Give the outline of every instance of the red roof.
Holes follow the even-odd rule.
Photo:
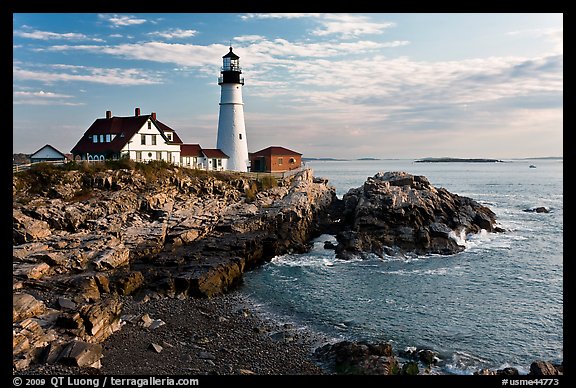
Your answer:
[[[163,136],[165,132],[172,132],[172,142],[166,138],[166,142],[179,144],[183,143],[174,130],[169,127],[158,120],[154,120],[152,115],[140,115],[138,116],[122,117],[100,118],[95,120],[71,151],[74,154],[108,152],[119,152],[126,145],[128,140],[134,136],[137,132],[149,119],[153,120]],[[110,142],[99,143],[94,143],[92,135],[101,134],[113,134],[118,135]]]
[[[203,149],[202,151],[205,155],[206,157],[211,158],[224,158],[228,159],[230,157],[227,155],[219,149]]]
[[[181,144],[180,147],[180,152],[181,156],[192,157],[202,157],[202,149],[199,144]]]
[[[265,156],[280,155],[284,156],[295,155],[302,155],[302,154],[288,149],[280,146],[271,146],[256,152],[249,155],[252,157]]]
[[[182,144],[183,142],[174,130],[163,123],[157,120],[155,122],[158,127],[159,127],[161,131],[166,132],[171,132],[172,134],[172,139],[171,143],[173,143]]]

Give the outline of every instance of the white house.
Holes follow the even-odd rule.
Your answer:
[[[229,157],[220,150],[218,149],[202,149],[199,144],[181,144],[181,160],[180,165],[184,167],[208,170],[216,170],[221,171],[227,169],[227,164]]]
[[[140,108],[135,108],[135,116],[123,117],[113,117],[111,111],[106,111],[106,117],[95,120],[71,151],[75,160],[85,160],[89,161],[96,160],[117,159],[124,157],[143,162],[155,160],[163,160],[178,165],[180,161],[180,145],[183,143],[174,130],[158,120],[154,112],[149,115],[140,115]]]
[[[47,144],[41,148],[32,154],[31,153],[30,159],[31,163],[43,162],[56,161],[66,161],[66,155],[58,150],[54,147],[48,144]]]

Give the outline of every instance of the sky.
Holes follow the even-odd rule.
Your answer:
[[[248,150],[252,153],[269,146],[282,146],[312,158],[400,158],[449,157],[502,159],[563,156],[563,13],[110,13],[13,13],[13,153],[33,153],[47,143],[68,154],[92,123],[110,110],[114,116],[133,116],[137,106],[143,114],[156,113],[159,120],[176,131],[184,143],[198,143],[204,148],[216,148],[220,90],[217,82],[223,57],[230,48],[239,56],[245,82],[242,90]]]

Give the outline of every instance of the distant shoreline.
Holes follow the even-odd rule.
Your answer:
[[[563,160],[563,157],[549,156],[551,157],[537,157],[515,158],[507,158],[504,160],[500,159],[482,158],[453,158],[455,157],[423,158],[414,160],[413,158],[379,158],[367,157],[346,159],[342,158],[320,157],[302,157],[302,160],[306,162],[323,161],[335,161],[339,162],[346,161],[372,161],[395,160],[412,160],[417,163],[438,162],[457,162],[480,163],[506,163],[512,161],[539,160]]]
[[[415,163],[424,163],[447,162],[456,162],[477,163],[503,163],[503,161],[498,159],[475,158],[426,158],[424,159],[416,160]]]

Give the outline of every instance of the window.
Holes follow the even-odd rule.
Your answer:
[[[156,145],[157,144],[156,141],[156,135],[152,135],[151,142],[152,145]]]
[[[153,154],[150,152],[148,154],[148,158],[151,158]]]
[[[111,140],[111,136],[110,134],[106,134],[106,140],[105,140],[108,144]]]
[[[172,152],[167,152],[167,160],[168,162],[172,162]]]
[[[147,125],[148,123],[148,129],[151,129],[151,125],[152,125],[151,121],[148,121]]]
[[[242,140],[242,135],[240,132],[239,137],[239,139]]]
[[[218,167],[222,167],[222,159],[218,159],[217,162]]]
[[[102,133],[100,136],[100,142],[103,143],[104,143],[104,136]]]
[[[104,161],[104,155],[100,155],[100,161]]]
[[[166,137],[167,137],[169,141],[172,141],[172,134],[170,133],[166,133]]]
[[[186,157],[186,166],[190,166],[191,162],[190,161],[190,157]]]
[[[162,153],[161,151],[157,151],[156,154],[156,158],[157,160],[161,160],[162,158]]]
[[[146,143],[146,135],[142,134],[141,135],[141,145],[145,145]]]
[[[98,135],[93,135],[93,143],[98,143]]]
[[[142,152],[140,151],[136,151],[136,161],[141,161],[142,159]]]
[[[279,157],[278,160],[278,165],[282,165],[283,163],[283,158]]]
[[[290,164],[294,164],[296,162],[295,158],[290,158],[289,161]]]

